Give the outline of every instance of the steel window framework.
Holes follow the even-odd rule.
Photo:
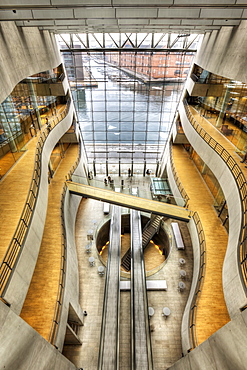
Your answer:
[[[155,173],[167,140],[182,87],[181,79],[186,77],[194,54],[194,50],[190,49],[194,41],[188,40],[188,36],[178,35],[174,37],[165,34],[154,37],[154,35],[147,35],[141,39],[134,35],[126,35],[125,40],[119,33],[119,41],[110,37],[112,41],[112,48],[108,48],[104,34],[100,39],[94,35],[67,35],[67,42],[63,36],[60,39],[60,44],[71,86],[74,99],[78,114],[78,119],[86,149],[89,164],[94,172],[108,172],[108,166],[115,167],[115,171],[121,175],[123,167],[132,167],[134,173],[143,171],[148,165]],[[170,81],[177,81],[173,87],[165,82],[170,75]],[[171,46],[169,50],[163,46]],[[100,68],[100,76],[96,72]],[[149,49],[151,45],[157,47]],[[177,49],[182,44],[183,48]],[[151,43],[147,43],[147,38]],[[84,108],[84,117],[82,113]]]

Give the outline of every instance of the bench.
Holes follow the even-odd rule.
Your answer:
[[[110,204],[105,202],[104,202],[103,206],[103,210],[104,214],[109,214],[110,210]]]
[[[146,280],[146,286],[147,290],[151,291],[164,290],[166,291],[167,289],[167,284],[166,280]],[[120,281],[120,291],[126,291],[130,290],[130,280],[123,280],[125,281]]]
[[[177,248],[177,249],[182,250],[186,249],[185,248],[182,237],[179,227],[178,223],[174,222],[172,222],[171,225]]]

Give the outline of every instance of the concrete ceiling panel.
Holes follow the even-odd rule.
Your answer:
[[[147,19],[119,19],[118,21],[119,25],[130,24],[136,24],[140,25],[141,24],[145,25],[149,24],[149,20]]]
[[[173,0],[154,0],[156,1],[148,0],[112,0],[113,6],[133,5],[136,6],[140,5],[143,6],[150,6],[155,7],[158,5],[173,5]]]
[[[102,7],[98,8],[99,7],[95,8],[76,9],[76,7],[74,10],[75,18],[115,18],[115,10],[112,8],[106,8]]]
[[[193,8],[173,8],[165,9],[159,8],[158,17],[163,18],[199,18],[200,10],[201,9]]]
[[[95,5],[106,6],[111,6],[111,0],[83,0],[85,1],[79,0],[51,0],[51,4],[55,6],[60,6],[69,5],[72,9],[74,5],[75,6],[79,6],[77,5],[84,6],[91,6]]]
[[[200,26],[207,25],[211,25],[213,24],[213,20],[209,19],[210,20],[206,19],[205,20],[203,19],[183,19],[181,22],[182,25],[190,24],[193,25],[202,25]]]
[[[97,26],[99,27],[103,25],[118,25],[118,23],[116,19],[104,19],[100,20],[96,19],[88,19],[87,22],[88,25],[93,25],[97,27]]]
[[[222,26],[227,26],[231,27],[239,24],[242,19],[247,19],[246,0],[38,0],[0,0],[0,18],[2,21],[7,20],[15,21],[18,26],[36,26],[42,29],[50,29],[55,21],[55,33],[58,28],[66,33],[69,27],[76,27],[77,31],[81,33],[86,32],[109,32],[109,26],[116,32],[130,32],[130,29],[138,28],[138,32],[146,32],[147,30],[158,32],[164,28],[180,32],[187,32],[188,27],[211,31]],[[89,30],[87,23],[91,26]]]
[[[46,19],[44,18],[51,19],[60,19],[62,18],[67,19],[74,18],[73,11],[73,9],[45,9],[43,10],[35,9],[31,12],[33,12],[33,17],[36,19]]]
[[[180,24],[181,22],[181,20],[179,19],[171,19],[173,20],[169,19],[150,19],[150,24],[156,25],[154,24],[163,25],[170,25],[171,23],[174,24]]]
[[[39,20],[41,21],[35,20],[27,20],[29,21],[24,21],[24,26],[35,27],[47,26],[51,26],[55,25],[55,21],[53,20]]]
[[[12,7],[30,6],[31,7],[44,6],[50,6],[51,4],[50,0],[39,0],[37,4],[37,1],[35,0],[1,0],[0,2],[1,7],[5,6]]]
[[[200,18],[214,18],[212,19],[221,18],[241,18],[243,10],[243,9],[228,8],[226,9],[202,9],[201,11]]]
[[[226,26],[233,26],[238,25],[241,23],[239,22],[241,21],[237,20],[232,19],[234,20],[228,19],[220,20],[216,19],[218,20],[213,20],[213,25]]]
[[[220,5],[224,6],[225,5],[233,5],[237,2],[234,0],[174,0],[174,5],[197,5],[208,6],[212,5],[213,6]]]
[[[157,16],[157,9],[151,8],[153,9],[147,8],[117,8],[116,11],[116,18],[156,18]]]
[[[85,20],[79,20],[71,19],[70,21],[69,19],[69,23],[67,20],[55,20],[55,25],[61,26],[72,25],[82,26],[86,26],[86,24]]]
[[[33,19],[32,12],[29,10],[17,10],[15,14],[12,10],[7,10],[9,11],[0,11],[0,20],[2,21],[7,20],[11,20],[16,21],[14,20],[28,19]]]
[[[206,26],[195,26],[195,29],[200,30],[210,31],[211,30],[217,30],[221,28],[220,26],[210,26],[210,28]]]

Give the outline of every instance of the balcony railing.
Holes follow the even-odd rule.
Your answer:
[[[49,342],[57,348],[56,344],[57,334],[58,332],[64,298],[64,294],[66,274],[67,262],[66,264],[67,258],[67,243],[66,232],[64,212],[64,205],[66,192],[67,188],[66,184],[64,184],[61,196],[61,208],[60,206],[61,215],[60,213],[61,219],[61,254],[60,275],[58,285],[58,291],[56,301],[53,318],[49,338]],[[79,146],[79,154],[77,160],[73,166],[68,173],[68,177],[70,178],[79,164],[81,153],[81,146]]]
[[[239,236],[238,253],[239,269],[242,282],[246,296],[247,294],[247,188],[246,179],[238,164],[237,163],[227,150],[208,134],[198,123],[191,112],[187,101],[184,99],[184,105],[186,114],[189,121],[193,127],[196,131],[203,139],[224,161],[230,170],[238,187],[240,197],[241,201],[242,215],[241,231]]]
[[[170,145],[170,159],[171,167],[173,175],[175,181],[179,191],[185,203],[184,206],[186,209],[188,206],[188,204],[189,198],[184,188],[183,187],[181,182],[178,176],[174,163],[172,153],[172,145]]]
[[[201,222],[199,216],[196,211],[192,216],[196,227],[199,240],[200,252],[199,250],[200,255],[199,262],[199,271],[198,275],[195,289],[190,308],[189,321],[190,345],[190,350],[194,349],[197,345],[196,330],[196,312],[200,295],[202,289],[202,285],[205,274],[206,262],[206,256],[205,258],[206,250],[206,246],[205,237]],[[172,155],[172,144],[170,150],[170,158],[171,166],[174,178],[178,188],[182,196],[185,201],[185,206],[187,209],[188,205],[189,198],[177,174]]]
[[[70,99],[66,105],[64,110],[55,117],[49,121],[49,126],[44,126],[41,131],[37,144],[36,149],[34,167],[31,183],[26,201],[19,221],[13,237],[8,247],[0,267],[0,298],[7,304],[9,303],[4,300],[4,296],[9,283],[21,254],[30,226],[34,212],[38,196],[40,186],[41,174],[42,151],[46,139],[52,129],[67,115],[70,105]]]
[[[199,270],[197,281],[192,300],[191,305],[189,318],[190,340],[191,346],[190,350],[194,349],[198,345],[196,335],[196,313],[199,299],[205,274],[206,264],[206,246],[205,237],[201,222],[199,216],[197,212],[195,212],[192,217],[196,226],[199,242],[200,249]]]

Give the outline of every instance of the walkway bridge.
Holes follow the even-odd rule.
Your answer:
[[[150,213],[171,218],[182,221],[189,222],[193,212],[189,210],[182,207],[148,199],[138,197],[109,190],[69,181],[66,182],[68,188],[71,193],[85,197],[94,199],[128,208]]]

